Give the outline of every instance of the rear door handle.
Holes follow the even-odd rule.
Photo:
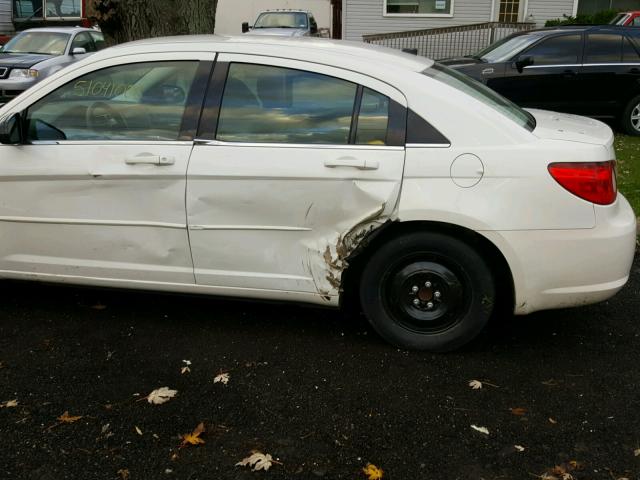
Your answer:
[[[125,161],[127,165],[147,164],[160,166],[167,165],[171,165],[175,163],[175,158],[168,156],[163,156],[144,153],[135,156],[126,158]]]
[[[372,160],[358,159],[354,157],[339,157],[341,158],[330,160],[325,160],[324,166],[330,168],[343,167],[354,168],[362,170],[375,170],[379,168],[379,162]]]

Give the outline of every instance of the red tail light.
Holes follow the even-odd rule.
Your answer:
[[[568,191],[581,198],[590,202],[601,205],[608,205],[615,201],[617,194],[617,190],[615,168],[615,161],[608,161],[604,162],[577,162],[553,163],[548,166],[548,170],[553,178]]]

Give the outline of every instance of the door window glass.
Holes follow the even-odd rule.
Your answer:
[[[640,56],[628,38],[624,38],[623,43],[623,62],[636,63],[640,63]]]
[[[71,53],[76,48],[84,48],[87,53],[96,51],[92,41],[91,37],[88,32],[84,32],[77,35],[73,40],[71,48]]]
[[[616,34],[600,34],[596,33],[587,35],[587,42],[584,63],[620,63],[622,56],[622,45],[623,36]]]
[[[368,88],[364,88],[362,98],[358,119],[356,135],[356,144],[379,145],[385,145],[389,118],[389,98]]]
[[[106,42],[105,42],[103,34],[99,32],[90,32],[90,34],[93,40],[96,50],[101,50],[105,48],[106,48]]]
[[[578,64],[581,56],[581,50],[582,46],[581,35],[576,34],[574,35],[568,35],[556,36],[542,41],[524,53],[523,57],[532,57],[534,61],[534,65],[549,65]]]
[[[32,141],[43,140],[136,140],[145,141],[178,140],[187,97],[196,74],[199,62],[175,61],[122,65],[99,70],[78,78],[51,93],[30,107],[27,114],[27,138]]]
[[[230,65],[222,102],[217,134],[216,138],[223,141],[236,142],[318,144],[348,144],[357,85],[350,82],[329,76],[305,71],[268,66],[235,63]]]

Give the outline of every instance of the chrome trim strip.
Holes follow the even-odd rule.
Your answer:
[[[523,68],[525,69],[546,68],[559,68],[576,67],[580,67],[584,64],[560,64],[558,65],[530,65]]]
[[[595,63],[573,64],[546,65],[531,65],[524,67],[525,69],[546,68],[563,68],[572,67],[595,66],[610,66],[614,67],[619,66],[636,66],[640,67],[640,63]]]
[[[271,148],[292,148],[315,149],[329,149],[352,150],[380,150],[401,151],[405,148],[401,146],[373,145],[352,145],[304,144],[278,143],[225,142],[217,140],[195,139],[194,141],[195,145],[204,146],[248,147]]]
[[[409,143],[405,146],[408,148],[450,148],[452,144],[431,144],[413,143]]]
[[[189,225],[189,230],[198,231],[225,230],[245,230],[278,231],[311,231],[311,228],[303,227],[279,226],[263,226],[241,225]]]
[[[72,145],[89,146],[93,145],[108,146],[118,145],[129,146],[160,145],[167,145],[190,146],[194,145],[192,141],[168,141],[156,140],[136,141],[114,140],[61,140],[57,141],[33,141],[28,145]]]
[[[0,217],[0,222],[22,223],[45,224],[74,225],[116,226],[145,227],[152,227],[176,229],[186,229],[186,225],[184,224],[159,222],[106,220],[84,219],[51,218],[35,217],[1,216]]]

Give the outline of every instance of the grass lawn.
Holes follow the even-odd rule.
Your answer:
[[[618,185],[619,189],[630,202],[637,216],[640,216],[640,137],[634,137],[623,135],[616,135],[615,146],[618,164],[617,163]]]

